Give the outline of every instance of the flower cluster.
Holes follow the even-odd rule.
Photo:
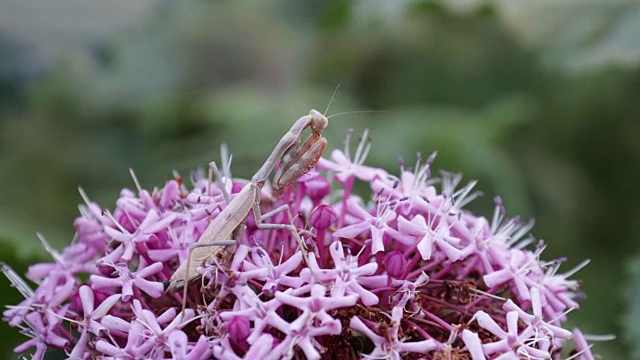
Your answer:
[[[81,191],[84,201],[74,225],[78,233],[72,244],[59,253],[40,237],[54,262],[31,266],[26,276],[38,286],[34,290],[5,264],[1,268],[26,299],[4,312],[4,320],[31,338],[14,350],[19,353],[31,351],[34,359],[42,359],[47,348],[59,349],[73,359],[103,358],[108,359],[349,359],[362,358],[387,359],[594,359],[589,346],[580,331],[562,328],[568,312],[578,307],[578,282],[569,278],[575,271],[558,272],[562,261],[542,261],[540,257],[545,245],[528,235],[533,223],[507,217],[498,197],[491,219],[472,214],[463,207],[475,198],[474,182],[461,186],[461,175],[446,173],[432,178],[430,169],[435,156],[418,160],[411,171],[401,163],[399,177],[381,169],[362,165],[370,145],[365,136],[352,159],[347,143],[345,151],[334,150],[329,160],[321,158],[315,169],[298,179],[296,184],[278,193],[265,186],[259,199],[263,215],[286,204],[289,210],[272,213],[263,223],[292,225],[260,229],[251,215],[237,236],[237,245],[210,249],[217,254],[198,264],[199,282],[174,294],[166,291],[171,275],[189,256],[189,248],[248,182],[227,174],[213,184],[200,171],[186,181],[177,175],[160,189],[148,190],[123,190],[112,211],[100,208]],[[372,195],[361,197],[353,192],[356,181],[368,184]]]

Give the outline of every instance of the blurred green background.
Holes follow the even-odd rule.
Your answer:
[[[565,272],[587,257],[593,262],[578,274],[587,296],[569,320],[589,334],[616,334],[617,340],[596,343],[593,350],[608,359],[640,358],[640,263],[637,259],[640,233],[640,70],[640,7],[637,1],[593,2],[565,1],[300,1],[229,1],[109,0],[7,0],[0,3],[0,259],[23,273],[28,264],[49,259],[34,234],[40,231],[59,249],[71,241],[79,196],[76,188],[81,185],[92,199],[111,209],[121,187],[134,187],[128,169],[133,168],[144,187],[160,186],[176,170],[184,174],[219,157],[219,145],[226,141],[234,155],[232,167],[235,176],[250,177],[285,130],[312,107],[324,112],[337,84],[341,86],[328,114],[349,111],[380,111],[334,117],[326,133],[331,148],[341,146],[348,127],[359,133],[368,127],[375,143],[367,163],[397,172],[397,155],[413,164],[417,152],[439,151],[435,168],[463,172],[466,179],[477,179],[484,196],[469,207],[490,217],[493,195],[502,195],[509,214],[537,219],[534,235],[548,242],[545,259],[567,257]],[[1,323],[0,356],[16,357],[9,352],[24,337]],[[0,281],[0,304],[17,304],[21,299],[3,277]]]

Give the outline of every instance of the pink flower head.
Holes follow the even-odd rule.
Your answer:
[[[542,261],[545,245],[528,234],[534,222],[522,222],[519,217],[508,218],[499,197],[492,217],[485,218],[463,208],[478,196],[474,180],[461,187],[462,175],[442,171],[440,178],[432,176],[435,154],[423,161],[419,155],[413,170],[402,166],[398,175],[364,164],[372,142],[365,133],[352,157],[349,148],[350,132],[343,151],[335,151],[285,191],[273,191],[265,184],[258,195],[265,226],[258,227],[251,213],[247,219],[235,217],[239,202],[229,205],[250,182],[233,178],[225,166],[223,179],[210,183],[202,170],[189,177],[191,188],[178,176],[152,191],[143,189],[135,177],[136,191],[124,189],[112,209],[103,210],[81,191],[84,203],[75,222],[77,236],[73,244],[58,252],[40,237],[53,261],[31,266],[27,275],[35,289],[3,263],[0,268],[26,299],[3,312],[3,319],[30,337],[14,351],[32,352],[35,359],[42,359],[47,349],[56,349],[74,359],[264,359],[359,359],[449,358],[492,359],[544,359],[572,351],[580,359],[595,359],[582,332],[566,330],[566,313],[578,307],[579,283],[571,278],[586,262],[572,270],[560,272],[564,260]],[[165,292],[178,267],[189,259],[191,244],[196,243],[211,223],[222,215],[223,223],[235,226],[225,240],[236,239],[236,245],[209,247],[211,255],[192,259],[198,275],[185,291]],[[358,181],[372,189],[359,197],[351,192]]]

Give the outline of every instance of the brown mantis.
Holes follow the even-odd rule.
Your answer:
[[[321,134],[328,124],[328,119],[322,114],[315,110],[310,110],[309,114],[299,118],[282,138],[259,170],[246,185],[209,224],[196,243],[191,244],[188,259],[179,266],[171,277],[167,291],[171,293],[183,287],[183,309],[186,302],[187,286],[197,280],[201,275],[195,270],[206,261],[226,253],[231,254],[238,239],[238,229],[242,229],[250,212],[252,211],[258,228],[263,229],[283,229],[291,231],[306,259],[306,249],[294,225],[290,224],[263,224],[263,220],[279,212],[286,210],[291,218],[288,206],[283,205],[264,215],[260,212],[260,195],[262,187],[278,161],[281,163],[274,177],[273,184],[274,189],[280,190],[285,188],[312,168],[320,158],[328,142]],[[301,134],[307,127],[311,127],[311,133],[304,143],[301,143]],[[217,169],[214,164],[214,170],[217,174]]]

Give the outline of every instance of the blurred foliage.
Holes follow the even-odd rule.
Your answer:
[[[332,148],[341,147],[347,128],[370,129],[374,144],[368,164],[397,170],[397,155],[413,164],[416,151],[426,155],[437,150],[436,167],[463,172],[467,179],[477,178],[485,196],[470,207],[489,216],[494,194],[502,195],[509,214],[536,218],[535,235],[548,241],[547,259],[568,256],[566,271],[586,257],[594,261],[577,275],[588,297],[570,319],[587,333],[619,335],[616,341],[595,344],[595,351],[611,359],[628,358],[627,344],[639,343],[637,301],[623,301],[626,286],[638,290],[638,275],[627,279],[622,264],[638,251],[640,211],[640,148],[637,97],[640,92],[640,37],[640,8],[633,0],[602,4],[451,1],[359,1],[195,2],[148,1],[132,4],[117,1],[111,11],[87,12],[92,3],[63,2],[48,17],[27,21],[28,8],[43,0],[25,0],[20,7],[0,6],[8,31],[0,34],[0,257],[21,272],[37,257],[48,260],[34,234],[40,230],[59,249],[71,240],[78,201],[76,186],[81,185],[92,199],[109,208],[122,187],[134,187],[127,168],[133,168],[144,187],[160,186],[176,168],[182,175],[219,157],[219,145],[226,141],[234,155],[233,169],[235,176],[250,177],[291,122],[312,108],[324,111],[337,84],[342,85],[327,114],[356,111],[332,118],[326,135]],[[1,324],[3,350],[16,344],[16,331]],[[16,304],[19,300],[15,291],[2,291],[0,304]],[[108,19],[121,14],[130,21],[114,27]],[[622,324],[632,329],[624,337]],[[0,289],[9,285],[0,279]]]
[[[626,299],[626,303],[628,307],[628,315],[624,319],[624,324],[626,327],[627,333],[625,339],[632,345],[632,349],[631,353],[634,358],[640,358],[640,344],[636,340],[640,338],[640,322],[636,321],[640,318],[640,303],[637,298],[640,298],[640,258],[636,256],[629,264],[630,281],[631,285],[625,290]]]

